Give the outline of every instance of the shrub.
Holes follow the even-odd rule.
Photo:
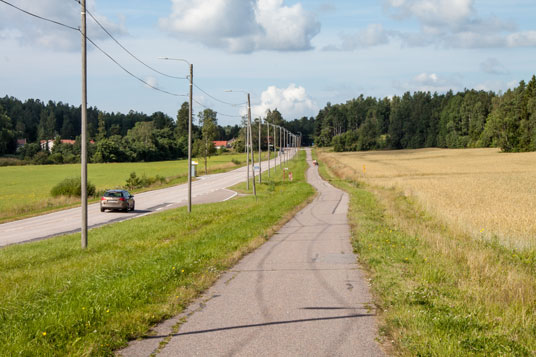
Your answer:
[[[242,164],[241,163],[241,161],[237,159],[232,158],[234,159],[231,160],[233,164],[238,165]]]
[[[137,177],[137,176],[135,172],[131,172],[129,177],[126,181],[125,187],[130,190],[141,187],[143,186],[141,178]]]
[[[62,181],[52,188],[51,193],[53,197],[63,196],[76,197],[81,197],[81,178],[67,178]],[[96,192],[96,187],[92,183],[88,181],[87,186],[87,196],[94,196]]]

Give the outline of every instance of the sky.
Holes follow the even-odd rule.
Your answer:
[[[240,124],[240,116],[246,113],[246,92],[251,94],[251,108],[254,116],[264,116],[268,109],[278,109],[287,120],[315,115],[328,103],[343,103],[358,96],[389,97],[415,91],[445,92],[469,89],[505,91],[518,85],[521,80],[528,81],[536,72],[536,23],[532,20],[536,10],[536,0],[310,0],[306,1],[286,0],[86,0],[89,12],[132,56],[107,35],[88,14],[87,35],[101,50],[88,43],[88,105],[109,112],[139,111],[150,114],[159,110],[174,117],[189,91],[187,62],[159,59],[163,57],[183,59],[194,65],[194,114],[208,107],[218,112],[219,125]],[[30,98],[62,102],[77,106],[81,103],[81,62],[80,5],[77,0],[0,0],[0,96],[13,96],[22,100]],[[34,14],[75,28],[68,28],[30,16],[10,6],[6,2]]]

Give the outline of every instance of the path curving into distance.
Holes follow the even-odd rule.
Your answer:
[[[59,235],[80,232],[82,209],[78,207],[7,223],[0,224],[0,248],[8,245],[45,239]],[[136,210],[129,212],[100,212],[100,207],[98,203],[88,205],[88,229],[108,224],[135,218],[164,210],[187,205],[188,184],[183,184],[177,186],[135,194]],[[225,189],[246,180],[246,173],[247,167],[243,167],[224,173],[202,176],[192,183],[192,205],[203,203],[218,202],[231,198],[235,193]],[[268,167],[268,161],[262,161],[263,173]],[[276,159],[272,159],[269,166],[273,169]],[[281,173],[278,158],[277,163],[277,172]],[[292,157],[295,152],[293,149],[290,155]],[[191,210],[196,210],[194,205]]]
[[[132,343],[118,354],[126,356],[179,356],[384,356],[376,340],[377,334],[375,310],[366,280],[357,263],[350,241],[350,228],[347,221],[348,195],[320,179],[316,165],[308,169],[307,180],[319,191],[316,199],[299,213],[262,246],[241,261],[183,313],[154,328],[155,335]],[[186,319],[177,332],[172,326]],[[311,152],[307,150],[308,161],[311,165]]]

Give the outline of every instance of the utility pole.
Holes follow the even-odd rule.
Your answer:
[[[262,169],[261,165],[262,159],[262,151],[261,146],[262,142],[261,137],[261,128],[262,120],[259,116],[258,128],[259,126],[259,136],[258,140],[259,150],[259,183],[262,183]]]
[[[248,103],[248,125],[250,130],[249,141],[250,139],[251,151],[250,149],[251,155],[252,169],[253,186],[253,190],[255,198],[257,198],[256,193],[255,175],[254,166],[254,161],[253,146],[251,127],[251,112],[250,99],[250,95],[251,94],[247,93]]]
[[[81,24],[82,46],[82,92],[81,115],[81,200],[82,212],[81,235],[81,248],[86,250],[88,242],[87,234],[88,232],[88,225],[87,174],[87,134],[86,130],[87,124],[87,49],[86,26],[86,0],[81,0]]]
[[[188,211],[190,214],[192,207],[192,126],[193,104],[193,64],[190,63],[190,73],[189,80],[190,78],[189,97],[189,107],[188,140]]]
[[[280,149],[279,156],[280,166],[281,170],[283,170],[282,163],[283,148],[282,143],[282,129],[283,128],[279,127],[280,135]]]
[[[177,58],[162,57],[158,57],[158,59],[165,60],[169,60],[180,61],[184,62],[188,64],[190,73],[189,76],[189,105],[188,128],[188,195],[187,193],[188,200],[188,204],[187,209],[189,213],[191,212],[192,202],[192,156],[192,127],[193,105],[193,66],[190,62],[185,59]]]
[[[271,174],[270,171],[270,161],[271,157],[270,144],[270,125],[268,121],[266,119],[267,135],[267,142],[268,160],[268,177],[269,179]]]
[[[247,175],[246,188],[249,192],[249,173],[250,169],[249,162],[250,158],[249,156],[250,148],[249,150],[250,141],[249,143],[250,133],[249,120],[248,118],[248,122],[246,125],[246,144],[247,164]],[[249,100],[248,103],[248,114],[250,111]],[[248,117],[249,119],[249,114]]]

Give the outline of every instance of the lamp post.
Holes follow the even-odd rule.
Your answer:
[[[82,210],[81,235],[81,248],[86,250],[88,241],[87,237],[88,229],[88,217],[87,182],[87,103],[87,48],[86,25],[86,0],[80,1],[81,7],[81,24],[82,46],[82,92],[81,115],[81,206]]]
[[[262,155],[261,142],[262,144],[261,135],[262,119],[259,117],[258,125],[259,129],[259,136],[258,140],[259,150],[259,183],[262,183],[262,169],[261,165],[262,159]]]
[[[268,178],[270,178],[270,161],[271,157],[270,153],[270,125],[266,119],[267,135],[267,143],[268,161]]]
[[[247,124],[249,136],[248,143],[245,145],[250,145],[251,161],[252,168],[253,188],[254,195],[257,200],[256,191],[255,176],[254,165],[253,142],[252,138],[251,115],[250,93],[245,91],[237,90],[225,90],[225,92],[239,92],[247,95],[248,126]],[[247,189],[249,189],[249,162],[247,165],[248,166],[247,173],[248,171],[247,178]]]
[[[161,57],[158,59],[168,60],[181,61],[187,63],[189,66],[190,73],[189,78],[189,107],[188,130],[188,212],[191,212],[192,202],[192,161],[191,163],[192,155],[192,124],[193,102],[193,64],[184,59],[176,58]]]

